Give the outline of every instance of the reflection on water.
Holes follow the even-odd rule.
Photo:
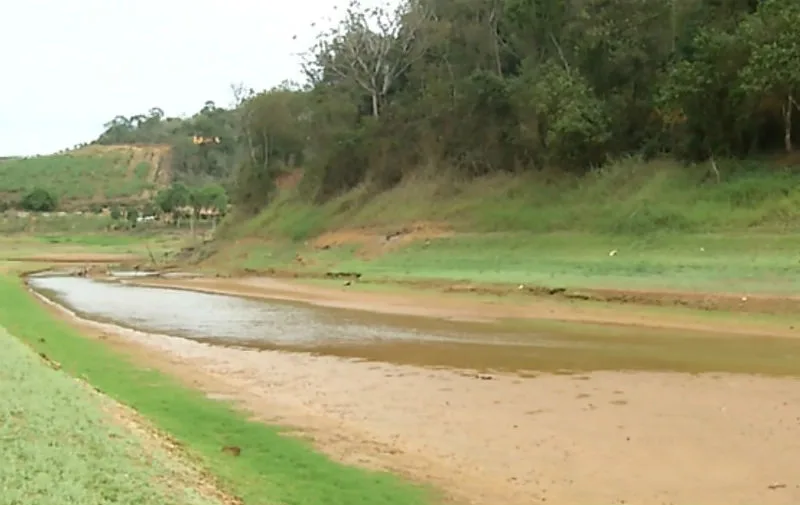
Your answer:
[[[30,279],[30,286],[46,292],[68,307],[82,314],[153,332],[173,334],[200,339],[227,340],[241,345],[256,342],[276,344],[300,344],[394,340],[445,339],[449,337],[417,333],[412,330],[401,330],[386,327],[361,325],[341,320],[333,321],[322,312],[306,308],[229,296],[159,288],[133,286],[109,282],[101,282],[79,277],[40,277]]]
[[[512,371],[626,369],[753,372],[800,375],[800,339],[780,339],[691,335],[631,328],[580,326],[535,328],[533,323],[526,328],[511,330],[497,326],[450,322],[433,324],[430,320],[393,318],[358,312],[327,310],[289,304],[163,288],[135,286],[76,277],[40,276],[28,279],[31,286],[86,317],[109,321],[146,331],[180,336],[217,344],[307,351],[401,363]]]

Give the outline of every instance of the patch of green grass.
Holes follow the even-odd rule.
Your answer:
[[[40,214],[32,214],[21,218],[14,213],[0,214],[0,233],[7,235],[16,234],[42,234],[53,233],[66,234],[94,233],[106,230],[113,222],[110,217],[97,214],[83,214],[79,215],[68,213],[62,215],[58,213],[52,213],[48,215]]]
[[[800,222],[800,172],[795,168],[752,162],[720,162],[721,182],[710,176],[706,166],[683,166],[667,161],[643,162],[629,158],[581,179],[549,179],[543,174],[493,177],[469,182],[440,179],[412,179],[389,191],[373,194],[361,187],[321,206],[304,204],[298,194],[286,193],[253,219],[227,222],[220,235],[223,255],[228,247],[251,249],[237,253],[251,265],[280,266],[281,257],[292,260],[297,252],[320,265],[377,277],[418,278],[535,284],[557,287],[595,287],[796,292],[800,289],[800,239],[795,232]],[[343,249],[314,252],[301,242],[325,230],[363,227],[393,230],[419,220],[446,223],[455,229],[457,236],[413,244],[366,261]],[[224,245],[242,237],[268,237],[270,242]]]
[[[432,279],[459,282],[526,284],[559,288],[600,288],[740,292],[762,292],[792,294],[800,292],[800,235],[756,234],[721,234],[659,235],[641,239],[628,236],[595,235],[583,233],[517,233],[468,234],[417,242],[369,259],[356,255],[357,245],[347,245],[321,250],[288,241],[241,241],[222,245],[220,254],[209,263],[219,268],[248,268],[263,271],[269,268],[299,269],[311,271],[335,270],[362,273],[364,279]],[[298,254],[307,260],[308,266],[302,266],[294,260]]]
[[[362,186],[319,207],[306,203],[298,192],[289,192],[280,196],[257,217],[238,226],[243,235],[264,234],[303,239],[326,229],[343,227],[404,225],[416,220],[444,221],[466,232],[516,232],[541,233],[562,231],[642,237],[654,233],[699,233],[740,232],[756,228],[773,232],[795,230],[800,226],[800,168],[765,162],[722,161],[718,164],[723,177],[718,183],[705,166],[684,166],[668,161],[645,162],[631,157],[582,178],[571,178],[563,174],[551,177],[541,173],[525,175],[499,175],[468,181],[439,178],[409,179],[391,190],[374,194]]]
[[[114,424],[111,415],[106,412],[103,399],[65,374],[50,369],[28,348],[0,328],[0,342],[3,350],[0,354],[0,446],[2,450],[0,469],[0,502],[7,504],[61,505],[66,504],[96,505],[107,504],[198,505],[218,502],[201,497],[194,489],[184,487],[173,478],[176,464],[165,451],[143,446],[143,442]],[[172,489],[165,485],[168,480]],[[46,339],[52,335],[41,335]]]
[[[800,237],[793,235],[685,235],[656,237],[644,240],[582,234],[492,234],[438,239],[426,244],[418,243],[367,262],[354,259],[338,264],[340,269],[359,271],[366,275],[399,278],[437,278],[484,282],[531,284],[553,287],[597,287],[653,289],[761,291],[796,293],[800,288],[800,273],[797,268]]]
[[[7,160],[0,164],[0,195],[4,195],[3,199],[13,202],[18,200],[28,191],[37,187],[44,188],[56,196],[60,204],[70,207],[80,206],[97,197],[104,197],[109,200],[137,198],[144,190],[154,188],[147,178],[153,168],[150,163],[143,162],[138,164],[130,174],[130,161],[123,151],[100,151],[96,149],[90,152],[78,151],[64,154]]]
[[[0,277],[0,322],[13,334],[59,362],[70,374],[86,377],[88,381],[119,401],[130,406],[152,421],[157,427],[173,435],[201,458],[205,466],[221,478],[246,504],[339,505],[409,505],[426,503],[428,494],[387,474],[367,471],[337,464],[315,451],[305,442],[285,436],[280,429],[249,420],[247,415],[181,386],[172,379],[150,369],[139,368],[122,356],[111,351],[101,342],[82,337],[74,329],[48,315],[45,309],[26,293],[19,280],[11,277]],[[220,451],[223,446],[239,446],[242,450],[240,457],[232,457]]]
[[[0,235],[0,259],[21,258],[44,255],[73,254],[137,254],[147,261],[151,252],[159,261],[167,254],[178,250],[191,240],[188,230],[183,231],[172,228],[141,228],[132,230],[108,232],[88,231],[83,233],[61,232],[52,232],[37,234],[26,234]]]

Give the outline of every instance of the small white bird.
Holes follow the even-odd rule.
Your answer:
[[[616,249],[609,251],[609,256],[612,257],[617,255],[618,251]]]

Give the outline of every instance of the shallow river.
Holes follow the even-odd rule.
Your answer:
[[[800,339],[780,339],[708,336],[620,327],[534,323],[517,326],[433,321],[420,318],[387,317],[357,312],[315,308],[301,305],[161,288],[145,287],[66,276],[36,276],[29,279],[31,287],[83,316],[155,333],[174,335],[217,344],[273,349],[297,350],[401,363],[512,371],[627,369],[645,369],[691,371],[731,371],[800,374]]]

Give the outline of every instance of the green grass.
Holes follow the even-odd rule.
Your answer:
[[[439,279],[537,284],[558,287],[665,288],[699,290],[742,290],[790,292],[800,291],[800,236],[800,170],[754,162],[721,162],[722,181],[717,183],[704,166],[682,166],[668,162],[644,163],[631,158],[585,178],[554,182],[543,175],[498,176],[468,183],[442,179],[411,180],[387,192],[373,194],[361,187],[322,206],[304,204],[297,193],[285,193],[255,218],[225,223],[220,235],[222,252],[241,266],[257,269],[291,266],[296,253],[315,261],[312,268],[357,271],[372,277]],[[417,243],[365,261],[354,255],[352,246],[318,252],[304,245],[304,241],[329,229],[366,227],[389,231],[419,220],[445,223],[455,230],[456,236]],[[243,238],[259,238],[267,240],[239,241]]]
[[[327,228],[406,224],[416,220],[445,221],[464,232],[516,232],[539,233],[564,231],[612,235],[644,236],[654,233],[699,233],[749,230],[753,228],[782,232],[800,229],[800,168],[765,162],[720,162],[721,183],[710,177],[706,166],[684,166],[668,161],[643,162],[634,158],[621,161],[583,178],[571,178],[562,174],[498,175],[470,181],[460,181],[449,178],[411,178],[392,190],[374,194],[366,187],[360,187],[321,206],[307,205],[295,192],[286,192],[249,223],[240,223],[237,231],[244,234],[267,233],[302,240]]]
[[[46,189],[56,196],[61,206],[73,208],[89,205],[90,201],[106,202],[137,198],[146,190],[155,188],[148,178],[149,172],[155,168],[148,163],[140,162],[131,170],[129,157],[122,151],[94,151],[88,152],[78,151],[64,154],[7,160],[0,163],[0,198],[11,203],[18,201],[27,191],[37,187]]]
[[[0,236],[0,260],[13,258],[18,259],[43,255],[76,254],[131,254],[140,256],[143,261],[148,261],[151,253],[160,261],[167,255],[179,249],[190,242],[190,234],[186,231],[170,229],[137,229],[128,231],[108,232],[88,231],[84,233],[54,232],[35,234],[19,234]]]
[[[0,466],[0,502],[7,504],[61,505],[66,504],[96,505],[116,503],[158,505],[176,504],[196,505],[216,503],[177,483],[173,475],[181,465],[164,451],[144,446],[143,441],[116,425],[107,411],[108,402],[63,373],[48,368],[32,351],[0,327],[0,340],[3,350],[0,354],[0,446],[2,450],[2,462]],[[40,338],[52,337],[44,333]],[[172,490],[166,486],[169,479]]]
[[[0,276],[0,322],[14,335],[62,364],[65,370],[76,376],[81,376],[113,398],[134,408],[161,429],[175,436],[236,494],[247,504],[268,505],[406,505],[426,503],[428,494],[385,473],[371,472],[337,464],[315,451],[306,443],[283,435],[279,428],[248,420],[248,416],[222,403],[208,399],[199,392],[186,389],[170,378],[152,370],[141,368],[110,350],[101,342],[84,338],[66,324],[55,319],[26,292],[18,279]],[[241,456],[234,458],[221,452],[221,448],[229,445],[242,447]]]

